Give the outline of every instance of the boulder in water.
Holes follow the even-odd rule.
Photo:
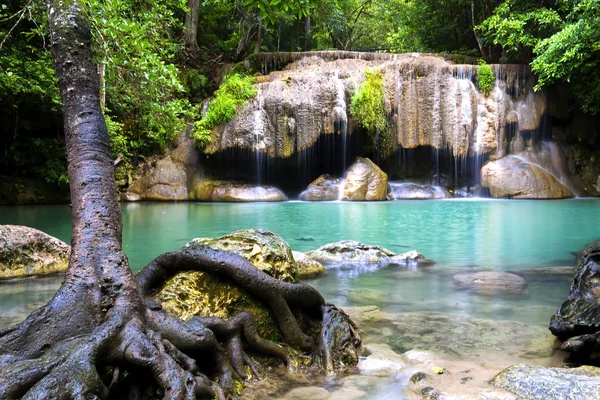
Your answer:
[[[462,289],[467,289],[479,294],[513,293],[519,293],[527,288],[527,282],[521,277],[512,273],[498,272],[486,272],[466,273],[462,273],[454,275],[453,280],[455,286]]]
[[[428,185],[424,185],[413,183],[402,183],[390,182],[391,191],[388,195],[388,199],[392,200],[411,199],[417,200],[430,199],[443,199],[452,197],[452,195],[445,189],[439,186]]]
[[[568,298],[551,318],[550,331],[564,342],[561,349],[574,353],[577,359],[581,361],[597,358],[600,347],[600,281],[597,274],[600,269],[600,240],[590,244],[585,248],[576,268],[574,278]]]
[[[226,202],[275,202],[286,201],[287,197],[277,188],[269,186],[258,186],[240,182],[233,181],[203,180],[195,185],[189,194],[190,200],[203,201]]]
[[[342,178],[338,178],[325,174],[320,176],[309,185],[306,190],[299,195],[300,200],[309,201],[334,201],[340,199],[340,197]]]
[[[7,279],[46,275],[65,271],[68,265],[70,253],[70,246],[58,239],[36,229],[23,226],[9,225],[0,225],[0,280]]]
[[[574,194],[549,173],[534,164],[524,162],[519,158],[515,156],[508,156],[498,160],[490,162],[483,167],[481,171],[481,178],[482,186],[489,188],[492,197],[499,198],[534,199],[549,199],[570,198]]]
[[[298,272],[300,277],[309,276],[320,275],[326,273],[325,269],[322,264],[317,261],[312,259],[301,252],[293,251],[293,256],[297,264],[298,268]]]
[[[255,317],[259,334],[266,338],[280,340],[278,328],[269,310],[242,289],[231,282],[222,280],[215,276],[203,272],[189,271],[179,273],[167,281],[157,296],[163,307],[169,314],[186,320],[194,316],[212,316],[227,318],[241,311],[247,311]],[[289,282],[298,282],[298,271],[290,246],[278,235],[267,230],[250,229],[237,231],[218,238],[197,238],[189,242],[186,246],[206,245],[216,249],[233,252],[247,259],[258,269],[277,279]]]
[[[356,162],[347,170],[343,191],[342,200],[357,201],[369,201],[386,200],[389,189],[387,175],[377,165],[367,158],[357,157]]]
[[[520,399],[542,400],[551,399],[600,399],[600,368],[588,366],[584,366],[577,368],[551,368],[518,364],[510,367],[499,373],[492,381],[492,385],[502,388],[516,395]]]
[[[187,177],[184,166],[168,157],[155,162],[157,163],[150,173],[135,181],[128,189],[123,198],[126,201],[151,200],[158,201],[178,201],[187,200],[188,194],[186,185]]]
[[[378,246],[364,244],[356,241],[348,240],[327,244],[309,252],[306,252],[306,256],[319,262],[324,265],[347,264],[367,264],[371,263],[404,265],[412,263],[417,263],[422,261],[426,263],[433,263],[415,250],[398,255],[388,249]]]

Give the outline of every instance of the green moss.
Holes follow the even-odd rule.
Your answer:
[[[237,111],[237,107],[243,105],[248,100],[256,95],[257,91],[253,85],[254,81],[253,77],[238,74],[234,73],[226,76],[220,87],[215,93],[215,97],[209,104],[207,113],[202,120],[195,122],[194,138],[197,148],[204,148],[210,141],[212,129],[221,124],[228,122],[233,119]]]
[[[393,148],[392,133],[387,121],[384,103],[384,81],[383,76],[380,72],[366,71],[365,74],[366,80],[357,90],[352,97],[350,108],[352,116],[359,126],[365,129],[374,145],[376,145],[377,137],[379,135],[380,146],[380,150],[385,153],[389,152]]]
[[[478,79],[478,85],[479,89],[483,92],[485,96],[488,96],[492,89],[494,84],[495,78],[494,74],[491,68],[484,60],[480,60],[478,69],[477,73]]]

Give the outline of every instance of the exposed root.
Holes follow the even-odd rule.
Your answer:
[[[166,399],[221,398],[239,397],[239,381],[262,376],[260,365],[250,357],[249,351],[278,359],[287,367],[291,364],[287,348],[259,337],[252,314],[242,312],[227,320],[214,317],[195,317],[186,322],[170,316],[160,310],[160,304],[147,297],[156,293],[169,278],[181,271],[197,270],[215,274],[232,281],[265,303],[270,309],[286,343],[293,348],[319,355],[317,364],[328,370],[336,369],[341,363],[336,359],[351,360],[356,356],[355,348],[360,342],[352,324],[342,311],[325,303],[320,294],[310,286],[279,281],[256,269],[246,260],[236,255],[202,246],[196,246],[159,256],[137,275],[137,280],[141,296],[124,301],[115,300],[96,317],[100,324],[90,330],[88,325],[57,343],[35,342],[38,347],[19,352],[10,350],[18,345],[14,335],[37,332],[46,327],[47,317],[52,321],[53,305],[59,295],[44,310],[34,314],[19,326],[0,332],[0,345],[11,344],[0,349],[0,390],[3,399],[78,398],[106,398],[111,397],[140,398],[149,388]],[[324,321],[320,337],[304,333],[291,308]],[[59,316],[66,312],[62,301]],[[49,338],[56,337],[60,332],[50,333]],[[338,346],[341,350],[331,350],[328,346]]]

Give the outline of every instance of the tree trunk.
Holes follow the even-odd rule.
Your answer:
[[[260,52],[262,41],[263,26],[262,25],[262,19],[259,15],[258,19],[256,40],[254,50],[254,54],[256,54]]]
[[[311,48],[311,39],[310,35],[311,27],[310,17],[306,16],[305,20],[304,29],[304,51],[309,51]]]
[[[188,6],[189,10],[185,17],[184,26],[183,46],[185,50],[192,51],[198,50],[197,38],[198,24],[199,14],[200,0],[188,0]]]
[[[475,6],[475,0],[471,0],[471,10],[472,30],[474,35],[481,53],[482,57],[482,58],[486,59],[488,58],[488,54],[486,50],[485,46],[476,29]]]
[[[286,343],[304,351],[312,351],[322,368],[331,369],[336,366],[333,356],[346,361],[349,355],[357,360],[356,347],[361,343],[346,315],[325,303],[320,294],[308,285],[281,282],[256,269],[246,260],[237,255],[204,247],[187,248],[160,256],[134,277],[121,246],[121,218],[107,131],[100,106],[98,72],[92,61],[90,29],[78,1],[47,0],[51,47],[63,105],[73,220],[72,251],[64,283],[48,304],[35,311],[21,324],[0,331],[0,392],[2,399],[27,399],[140,398],[149,391],[163,399],[224,398],[235,393],[235,380],[247,379],[246,368],[257,376],[258,366],[247,353],[248,349],[288,362],[287,349],[258,337],[252,316],[243,312],[226,321],[216,318],[194,318],[186,322],[166,315],[151,297],[170,277],[183,270],[197,270],[218,275],[233,282],[262,301],[269,307]],[[312,336],[304,332],[295,316],[303,312],[303,320],[321,316],[321,336]],[[204,375],[195,360],[187,354],[212,358],[211,379]]]

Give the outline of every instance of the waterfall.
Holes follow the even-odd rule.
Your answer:
[[[533,154],[545,146],[539,143],[550,138],[543,123],[548,116],[544,92],[534,92],[535,79],[527,66],[492,65],[496,80],[490,94],[486,96],[476,87],[478,66],[452,64],[441,57],[424,54],[380,54],[345,52],[312,52],[308,53],[277,53],[261,55],[262,64],[270,75],[260,83],[257,99],[250,106],[242,107],[234,121],[216,131],[210,150],[214,152],[237,146],[243,149],[251,149],[252,167],[258,183],[269,182],[274,175],[285,175],[274,170],[276,164],[284,166],[287,172],[296,175],[300,187],[324,173],[340,176],[356,156],[368,156],[385,168],[391,179],[406,180],[413,179],[422,183],[434,183],[454,188],[480,184],[479,171],[487,162],[522,153]],[[397,151],[390,157],[378,159],[379,152],[365,146],[365,139],[353,122],[349,110],[349,93],[361,83],[367,70],[379,70],[384,77],[384,103],[388,119],[395,136]],[[270,72],[286,64],[286,70]]]
[[[262,117],[263,103],[263,98],[261,95],[260,85],[257,89],[258,108],[254,111],[253,120],[253,138],[254,142],[253,146],[254,156],[256,183],[259,187],[262,183],[262,172],[261,168],[262,162],[262,155],[261,148],[263,145],[262,141],[264,132],[264,122]]]

